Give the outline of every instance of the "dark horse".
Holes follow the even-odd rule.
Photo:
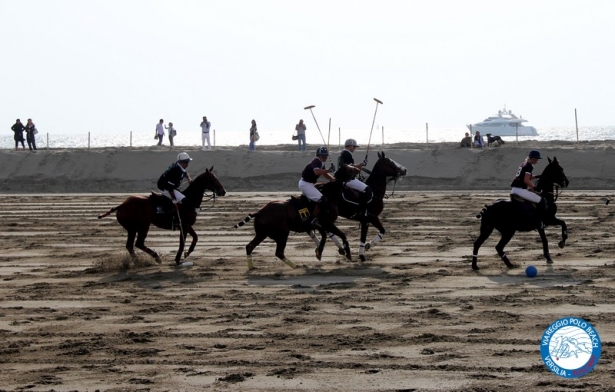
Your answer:
[[[155,258],[156,262],[161,263],[159,255],[153,250],[145,246],[144,242],[151,224],[163,229],[172,230],[173,215],[178,212],[162,214],[156,214],[157,206],[164,205],[171,206],[170,200],[164,196],[153,193],[148,197],[144,196],[130,196],[121,204],[98,216],[99,220],[116,211],[117,220],[128,232],[126,247],[130,255],[134,257],[134,246]],[[214,196],[224,196],[226,191],[214,174],[213,167],[207,170],[194,179],[190,185],[182,192],[185,197],[179,205],[178,209],[181,223],[180,238],[180,244],[175,259],[176,264],[180,264],[181,255],[184,249],[187,234],[191,234],[192,242],[184,257],[190,255],[194,249],[198,240],[198,236],[193,228],[194,223],[196,222],[197,210],[200,206],[206,190],[214,192]]]
[[[545,168],[536,183],[536,188],[547,202],[547,206],[541,217],[537,216],[536,208],[532,203],[525,201],[513,201],[499,200],[485,207],[476,217],[481,219],[480,235],[474,243],[472,262],[472,270],[478,270],[477,262],[478,250],[495,228],[501,233],[501,238],[495,248],[498,254],[508,268],[516,267],[509,260],[504,252],[504,248],[514,235],[516,231],[526,231],[537,230],[542,241],[544,255],[548,264],[553,263],[549,252],[548,243],[543,226],[554,226],[558,225],[562,227],[562,239],[558,244],[560,248],[564,247],[568,236],[566,223],[555,217],[557,210],[557,204],[558,188],[568,186],[569,182],[556,157],[552,159],[548,158],[549,163]]]
[[[384,236],[386,231],[379,217],[384,208],[384,201],[387,184],[392,181],[396,181],[398,178],[407,174],[407,169],[389,158],[385,157],[385,152],[378,153],[378,158],[365,184],[371,188],[373,195],[371,202],[367,206],[367,214],[362,213],[358,201],[359,197],[357,193],[350,189],[345,189],[341,195],[338,204],[339,215],[352,220],[359,221],[361,230],[360,239],[359,255],[361,262],[366,260],[364,252],[379,242]],[[377,228],[379,232],[370,242],[366,243],[368,229],[370,224]],[[337,239],[330,233],[331,238],[336,244],[340,250],[340,254],[342,254],[343,248]],[[310,233],[313,240],[316,240],[316,236]]]
[[[315,229],[319,231],[322,237],[316,250],[316,257],[320,261],[326,241],[326,232],[334,233],[342,239],[345,256],[351,260],[350,248],[345,235],[334,224],[338,216],[337,201],[345,182],[351,179],[354,169],[344,165],[333,174],[336,180],[323,185],[321,192],[326,200],[321,204],[319,218],[319,228],[311,223],[311,216],[315,203],[310,202],[303,196],[284,201],[271,201],[255,213],[251,214],[233,227],[237,228],[254,219],[255,237],[246,246],[248,269],[253,269],[252,252],[260,243],[268,237],[276,242],[276,250],[275,255],[293,269],[297,267],[292,261],[285,256],[284,252],[290,232],[309,232]]]

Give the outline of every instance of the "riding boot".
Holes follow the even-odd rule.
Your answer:
[[[312,225],[318,228],[320,227],[320,224],[318,220],[320,214],[321,208],[321,204],[323,201],[322,197],[316,204],[312,213],[313,218],[311,222]]]
[[[368,186],[364,191],[359,194],[359,211],[353,216],[356,217],[363,216],[367,216],[368,214],[368,204],[371,202],[373,194],[370,188]]]

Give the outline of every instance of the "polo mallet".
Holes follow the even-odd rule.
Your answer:
[[[375,111],[371,128],[370,133],[368,144],[367,146],[365,160],[367,160],[368,156],[369,149],[371,141],[372,134],[378,107],[379,104],[383,104],[383,102],[376,98],[373,98],[376,103],[376,107]]]
[[[316,105],[310,105],[306,107],[305,106],[304,110],[308,110],[309,109],[315,122],[320,135],[323,141],[323,143],[327,148],[328,151],[329,149],[328,145],[326,142],[315,117],[312,110],[315,106]],[[331,165],[335,170],[335,167],[331,159],[331,155],[329,155],[329,160],[331,164]]]
[[[182,240],[184,242],[184,246],[185,248],[185,243],[186,237],[184,236],[183,229],[180,212],[179,209],[179,204],[174,204],[177,215],[179,225],[180,233]],[[184,258],[185,256],[186,258],[185,254],[188,252],[184,251]]]

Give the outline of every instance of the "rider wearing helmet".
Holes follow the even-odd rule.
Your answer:
[[[367,164],[367,157],[363,162],[356,164],[354,163],[354,159],[352,154],[358,146],[355,139],[347,139],[345,142],[345,149],[340,154],[338,161],[338,166],[345,164],[355,168],[360,172]],[[372,197],[372,191],[365,183],[355,178],[346,183],[346,186],[359,192],[359,201],[361,210],[365,210]]]
[[[316,157],[309,163],[305,167],[302,172],[300,180],[298,184],[299,188],[304,196],[310,200],[317,203],[313,213],[314,218],[311,223],[318,226],[318,216],[320,212],[320,202],[324,201],[322,193],[314,186],[317,180],[321,175],[331,181],[336,180],[325,167],[325,162],[330,153],[325,146],[321,146],[316,151]]]
[[[512,189],[511,193],[531,202],[539,204],[539,208],[544,209],[544,203],[541,203],[542,197],[538,194],[534,192],[534,184],[531,180],[539,177],[532,174],[534,167],[538,162],[539,159],[542,159],[538,150],[531,150],[528,155],[527,159],[521,163],[517,171],[517,173],[511,184]]]
[[[185,151],[178,154],[176,162],[173,162],[160,177],[157,183],[157,185],[162,194],[172,200],[174,204],[180,203],[185,197],[178,189],[184,177],[188,177],[188,182],[191,183],[192,181],[186,169],[192,159]]]

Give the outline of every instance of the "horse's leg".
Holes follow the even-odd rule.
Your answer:
[[[134,251],[134,242],[137,234],[136,230],[128,230],[127,242],[126,243],[126,248],[129,254],[132,258],[133,258],[137,257]]]
[[[312,240],[315,244],[317,246],[319,246],[320,242],[321,242],[319,238],[316,235],[314,231],[315,230],[312,230],[308,232],[308,234]]]
[[[246,245],[246,249],[247,261],[248,269],[251,270],[255,268],[253,263],[252,256],[252,252],[262,241],[266,239],[267,236],[261,233],[257,232],[255,236],[252,241],[251,241]]]
[[[376,245],[380,240],[382,240],[386,232],[386,231],[380,220],[377,216],[372,216],[371,220],[371,224],[376,228],[380,231],[379,232],[370,242],[365,244],[365,251],[369,250],[372,246]],[[367,235],[367,231],[366,229],[366,233]]]
[[[552,264],[553,262],[550,256],[550,254],[548,244],[548,240],[546,236],[545,231],[543,226],[542,226],[537,229],[537,230],[540,236],[542,242],[543,248],[543,253],[546,259],[547,264]]]
[[[515,231],[507,231],[503,233],[502,232],[502,236],[495,248],[498,254],[508,268],[515,268],[516,266],[510,262],[506,255],[504,251],[504,248],[512,238],[515,233]]]
[[[478,251],[486,239],[490,236],[494,229],[495,228],[483,222],[481,222],[480,233],[479,237],[475,240],[473,248],[472,263],[472,269],[476,271],[480,269],[477,264]]]
[[[280,232],[273,237],[276,243],[276,250],[275,255],[286,264],[293,269],[298,267],[293,263],[290,259],[286,258],[284,252],[287,243],[289,232]],[[323,238],[327,238],[324,235]]]
[[[187,234],[190,234],[192,238],[192,241],[189,248],[187,252],[185,253],[184,258],[186,258],[193,252],[198,241],[198,236],[192,226],[191,226],[186,230]]]
[[[568,237],[567,231],[567,227],[566,223],[562,220],[555,218],[554,218],[547,224],[550,225],[556,226],[558,225],[562,227],[562,239],[558,244],[559,248],[564,248]]]
[[[348,260],[352,260],[350,247],[347,238],[343,232],[334,224],[329,224],[326,230],[329,234],[329,235],[333,235],[339,237],[342,241],[344,252],[345,255]],[[324,248],[324,242],[323,244],[323,250]],[[342,254],[341,251],[340,254]]]
[[[365,221],[361,221],[360,224],[360,236],[359,253],[359,257],[362,262],[366,261],[366,258],[364,254],[366,249],[366,244],[365,244],[367,236],[368,226],[369,228],[369,223]]]
[[[181,256],[183,252],[185,245],[185,241],[187,234],[183,227],[179,232],[180,232],[179,237],[179,247],[175,257],[176,266],[180,264]]]
[[[138,230],[137,235],[135,246],[143,251],[147,253],[154,258],[156,262],[160,264],[162,261],[157,253],[153,250],[144,245],[144,242],[149,230],[149,226],[145,228]]]

